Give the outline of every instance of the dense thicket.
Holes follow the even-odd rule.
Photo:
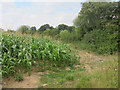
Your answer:
[[[114,51],[117,51],[118,45],[118,26],[119,22],[118,17],[119,17],[118,4],[117,2],[91,2],[87,3],[83,3],[81,11],[80,11],[78,16],[74,21],[74,25],[83,33],[80,33],[80,40],[82,37],[82,41],[86,44],[88,44],[89,48],[90,49],[99,53],[104,53],[113,54]]]

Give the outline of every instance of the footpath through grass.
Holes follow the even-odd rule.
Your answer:
[[[111,58],[110,60],[100,61],[95,63],[83,64],[79,65],[81,66],[75,66],[68,69],[66,71],[64,70],[60,72],[46,74],[42,75],[39,83],[39,88],[117,88],[118,86],[118,60],[115,56],[115,58]],[[86,67],[89,66],[89,68]]]

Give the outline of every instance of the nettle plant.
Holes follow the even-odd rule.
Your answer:
[[[3,33],[0,40],[1,40],[1,44],[2,48],[1,52],[2,62],[2,75],[5,76],[9,76],[14,74],[20,70],[18,69],[22,69],[27,71],[30,72],[32,68],[32,66],[37,65],[38,65],[40,69],[45,69],[46,66],[50,67],[48,68],[57,67],[62,67],[71,66],[77,62],[77,57],[74,55],[73,54],[70,47],[67,45],[63,43],[57,44],[48,40],[49,39],[36,39],[32,37],[12,35],[6,34]]]

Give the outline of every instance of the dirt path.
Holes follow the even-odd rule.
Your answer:
[[[4,77],[3,82],[3,83],[2,87],[5,88],[38,88],[39,81],[40,79],[40,75],[44,73],[42,72],[34,72],[36,71],[32,72],[30,76],[27,75],[29,74],[23,74],[23,76],[24,80],[20,82],[15,81],[14,78],[5,79]],[[110,58],[110,59],[114,57],[110,56],[112,57],[108,56],[110,57],[100,56],[97,56],[91,53],[86,52],[86,51],[81,50],[79,51],[78,51],[77,55],[81,57],[80,59],[80,63],[83,64],[84,64],[85,67],[88,72],[91,72],[91,69],[89,64],[91,63],[104,62],[104,60],[108,60]],[[80,67],[80,65],[75,66],[78,67]],[[43,72],[46,73],[48,72]]]
[[[102,68],[103,67],[99,68],[95,65],[96,64],[99,62],[104,62],[106,60],[110,60],[115,58],[117,56],[109,56],[111,55],[107,56],[101,55],[96,55],[92,53],[89,53],[83,50],[78,51],[78,54],[76,54],[82,58],[80,58],[80,62],[82,65],[83,63],[85,67],[88,72],[91,72],[91,69],[90,64],[94,64],[94,65],[95,67],[94,68],[100,69],[98,70],[102,69],[103,71],[104,67]]]
[[[23,79],[24,77],[23,81],[19,82],[14,80],[14,78],[13,77],[7,78],[3,78],[2,83],[3,83],[2,88],[38,88],[38,86],[40,79],[40,75],[44,75],[45,73],[48,74],[49,74],[48,71],[42,72],[40,72],[32,71],[30,76],[29,77],[27,73],[25,74],[23,74]]]
[[[27,75],[29,74],[23,74],[23,76],[24,80],[20,82],[15,81],[14,78],[4,79],[3,80],[3,89],[4,87],[7,88],[38,88],[37,82],[38,84],[39,80],[39,75],[38,77],[39,74],[35,72],[32,72],[30,76]]]

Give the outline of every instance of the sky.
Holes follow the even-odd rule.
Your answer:
[[[1,28],[5,30],[9,29],[16,30],[22,25],[27,25],[31,27],[32,26],[36,26],[37,28],[38,29],[41,25],[48,24],[55,27],[60,24],[62,24],[73,25],[73,21],[77,16],[79,12],[81,9],[81,2],[85,1],[84,0],[80,1],[81,0],[65,0],[60,0],[54,1],[56,0],[51,0],[51,2],[46,0],[42,1],[44,0],[39,1],[37,0],[4,0],[3,1],[1,0],[0,5],[0,28]]]
[[[2,3],[1,15],[0,17],[2,17],[1,19],[0,28],[2,28],[6,30],[8,29],[12,29],[16,30],[18,28],[22,25],[27,25],[31,27],[32,26],[36,26],[37,28],[37,29],[42,25],[46,24],[50,24],[50,25],[55,27],[60,24],[74,25],[73,24],[73,20],[77,17],[79,10],[80,12],[81,6],[80,2],[8,2],[6,3]]]

